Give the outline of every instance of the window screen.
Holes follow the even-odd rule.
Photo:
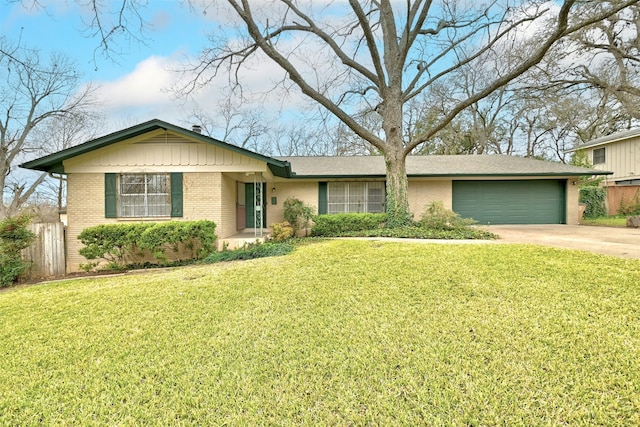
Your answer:
[[[384,190],[384,182],[352,182],[329,182],[327,186],[327,213],[350,213],[367,212],[371,213],[384,212],[384,201],[385,197]]]
[[[598,148],[593,150],[593,164],[600,164],[605,163],[606,160],[605,155],[605,149],[603,146],[602,148]]]
[[[120,174],[119,197],[119,213],[121,217],[152,217],[169,216],[171,211],[170,194],[170,182],[168,174]]]

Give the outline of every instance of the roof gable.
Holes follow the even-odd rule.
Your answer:
[[[146,134],[157,134],[161,130],[195,142],[210,144],[253,159],[265,162],[275,176],[289,177],[291,173],[290,165],[285,161],[279,160],[256,153],[198,133],[155,119],[84,143],[34,160],[21,164],[20,167],[54,173],[65,173],[63,162],[70,159],[125,141],[130,141],[138,139]]]

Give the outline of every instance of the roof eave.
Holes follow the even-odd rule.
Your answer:
[[[217,145],[229,150],[267,163],[270,168],[274,168],[280,172],[273,174],[284,173],[287,177],[291,175],[291,168],[288,162],[279,160],[250,151],[199,133],[190,131],[163,121],[155,119],[84,143],[19,165],[21,168],[37,170],[52,173],[65,173],[63,162],[68,159],[98,149],[159,129],[170,130],[175,133],[207,143]]]
[[[267,162],[268,167],[274,176],[285,178],[291,178],[296,173],[292,172],[290,163],[286,161],[282,161],[275,159],[270,159],[274,162]]]
[[[566,153],[570,153],[581,150],[586,149],[590,149],[594,147],[611,144],[630,139],[640,137],[640,129],[636,129],[636,130],[609,135],[604,137],[598,138],[590,142],[585,143],[574,148],[563,151]]]
[[[535,173],[531,172],[513,173],[457,173],[435,174],[407,174],[407,178],[431,178],[464,177],[525,177],[529,176],[552,177],[590,176],[595,175],[610,175],[614,172],[606,171],[590,171],[588,172],[541,172]],[[336,175],[318,174],[296,175],[290,178],[303,179],[376,179],[386,178],[386,174],[342,174]]]

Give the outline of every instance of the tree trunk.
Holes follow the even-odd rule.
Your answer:
[[[385,160],[387,173],[386,192],[386,211],[388,216],[387,221],[387,227],[392,228],[408,225],[411,221],[411,215],[409,210],[408,193],[408,181],[406,171],[406,157],[401,148],[385,154]]]

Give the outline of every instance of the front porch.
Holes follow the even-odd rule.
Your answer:
[[[263,228],[261,234],[259,229],[245,228],[237,234],[218,240],[217,245],[219,250],[227,249],[231,250],[240,248],[246,244],[259,242],[262,243],[270,238],[272,230],[269,228]]]

